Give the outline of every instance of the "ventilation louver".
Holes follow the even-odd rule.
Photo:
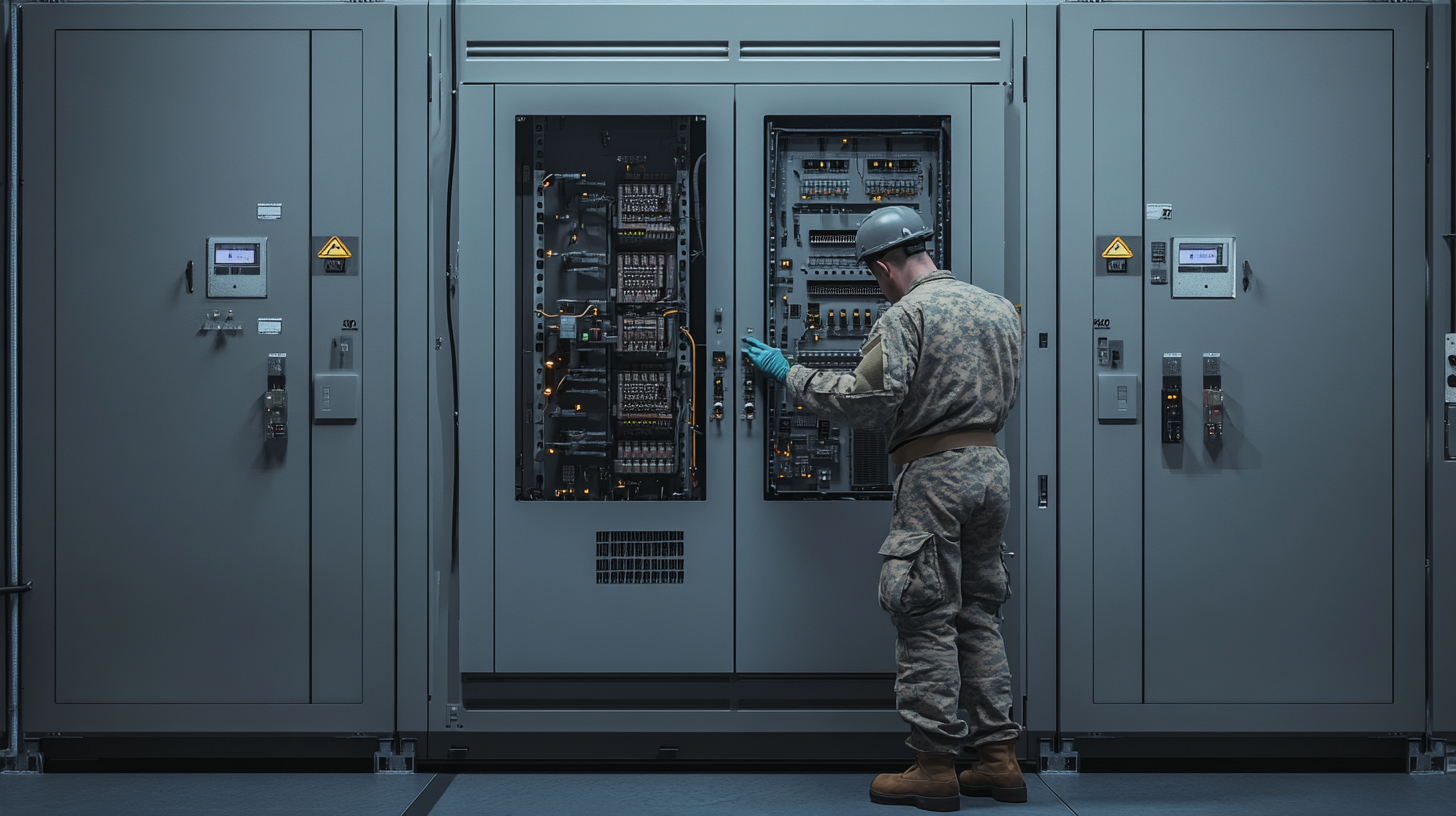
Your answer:
[[[882,488],[890,485],[889,464],[886,435],[880,430],[855,429],[851,436],[851,488]]]
[[[620,531],[597,531],[596,536],[596,584],[682,584],[684,580],[684,531]]]

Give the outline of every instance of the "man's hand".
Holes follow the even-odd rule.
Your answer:
[[[789,368],[788,362],[779,350],[769,346],[751,337],[742,338],[744,346],[743,351],[754,365],[767,376],[776,380],[781,383],[785,381]]]

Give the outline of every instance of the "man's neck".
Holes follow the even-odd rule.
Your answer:
[[[920,279],[937,271],[937,268],[927,253],[922,252],[909,257],[897,276],[895,281],[898,292],[894,301],[898,302]]]

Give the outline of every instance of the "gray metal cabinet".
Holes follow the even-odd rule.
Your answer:
[[[282,259],[307,252],[308,224],[292,210],[308,198],[309,143],[294,134],[308,132],[309,32],[58,31],[56,57],[56,223],[56,697],[58,703],[307,703],[310,695],[309,528],[308,427],[296,405],[288,444],[264,445],[258,397],[265,387],[269,353],[287,353],[300,386],[308,374],[308,277],[292,274]],[[268,298],[260,301],[206,297],[208,234],[266,237]],[[245,211],[247,198],[286,203],[290,219],[249,224],[226,210]],[[200,331],[205,313],[217,308],[241,330]],[[257,317],[276,318],[286,334],[257,334]],[[225,123],[232,142],[220,151],[210,132]],[[190,296],[182,272],[195,257],[195,286]],[[250,70],[259,52],[276,54],[263,71]],[[137,87],[151,90],[145,102],[136,98]],[[164,575],[164,586],[140,591]]]
[[[393,723],[393,454],[394,352],[393,9],[299,6],[35,7],[24,11],[23,176],[35,182],[22,192],[23,363],[22,522],[26,569],[38,589],[25,601],[26,728],[35,731],[390,731]],[[327,263],[318,252],[339,235],[349,256]],[[286,394],[286,415],[272,411]]]
[[[1453,101],[1452,38],[1451,8],[1431,5],[1429,18],[1431,50],[1429,70],[1431,189],[1427,243],[1431,266],[1429,301],[1428,374],[1433,385],[1428,392],[1429,415],[1433,419],[1430,432],[1431,494],[1429,547],[1431,560],[1430,651],[1432,729],[1450,739],[1456,732],[1456,568],[1456,484],[1456,397],[1450,394],[1450,377],[1456,368],[1450,358],[1447,333],[1456,331],[1456,311],[1453,307],[1453,276],[1452,213],[1451,168],[1454,155],[1451,128],[1438,125],[1450,121]]]
[[[880,43],[867,37],[887,9],[870,6],[786,6],[767,17],[715,2],[652,6],[645,17],[618,6],[584,4],[557,19],[553,41],[539,37],[539,8],[484,2],[460,8],[460,398],[461,476],[458,642],[458,664],[438,663],[466,688],[445,702],[438,695],[433,723],[467,730],[456,737],[476,755],[501,751],[489,732],[674,732],[767,734],[784,731],[871,736],[842,751],[893,744],[903,724],[890,708],[894,632],[874,599],[879,545],[889,521],[888,501],[776,501],[765,499],[765,423],[742,420],[746,399],[738,336],[767,329],[764,229],[766,124],[771,119],[836,127],[873,127],[869,120],[945,119],[950,162],[949,267],[958,275],[1021,302],[1022,127],[1016,112],[1022,9],[964,4],[892,7],[904,19],[942,20],[952,42],[929,47]],[[532,466],[531,427],[562,392],[532,361],[554,348],[563,317],[594,318],[589,300],[572,301],[544,247],[533,271],[529,195],[543,200],[538,234],[554,235],[560,222],[544,182],[580,183],[574,172],[528,165],[552,161],[550,143],[586,126],[601,144],[579,143],[592,162],[613,153],[623,182],[634,151],[619,149],[616,131],[590,117],[703,116],[707,153],[700,221],[706,228],[705,319],[694,321],[699,413],[721,401],[723,417],[707,419],[699,442],[707,489],[700,501],[588,501],[577,470],[568,482],[555,440],[576,441],[578,458],[598,437],[542,435],[541,467]],[[593,574],[598,533],[684,531],[683,585],[605,585]],[[609,688],[708,688],[689,701],[595,702]],[[520,154],[521,127],[541,118],[545,156]],[[1006,626],[1013,663],[1020,666],[1019,616],[1010,604]],[[728,688],[743,681],[767,684],[755,704]],[[714,751],[742,751],[738,739],[713,739]],[[578,223],[590,243],[595,223],[590,217]],[[538,386],[540,399],[527,400],[522,382]],[[536,311],[521,311],[533,295],[541,299]]]
[[[1419,731],[1422,707],[1423,427],[1421,357],[1424,291],[1422,122],[1423,10],[1396,8],[1151,8],[1143,10],[1062,7],[1061,367],[1061,730],[1067,731]],[[1130,260],[1109,249],[1118,236],[1132,249]],[[1114,408],[1120,389],[1130,389],[1128,412]]]
[[[592,377],[561,381],[555,400],[517,389],[518,364],[533,351],[517,333],[530,313],[520,313],[520,303],[553,295],[522,288],[545,280],[517,280],[518,264],[531,265],[529,239],[537,222],[518,210],[521,194],[518,131],[523,121],[550,117],[550,136],[559,141],[590,126],[590,150],[560,157],[542,144],[555,169],[605,161],[630,179],[633,161],[652,171],[673,165],[673,154],[637,157],[628,132],[633,122],[647,129],[673,119],[699,119],[707,153],[699,175],[709,190],[731,190],[732,88],[724,85],[590,86],[466,85],[462,99],[462,143],[471,155],[494,140],[495,164],[476,154],[462,159],[461,358],[491,362],[496,379],[486,378],[489,367],[468,367],[462,375],[462,495],[469,497],[461,518],[461,671],[519,673],[728,672],[732,670],[733,439],[710,421],[691,454],[701,476],[699,498],[671,501],[596,495],[582,478],[571,500],[532,496],[516,473],[534,454],[516,448],[533,401],[579,414],[596,409],[591,397],[571,393]],[[713,194],[697,201],[706,249],[700,311],[680,323],[682,349],[698,358],[673,373],[689,381],[680,396],[704,415],[711,390],[709,358],[713,351],[732,353],[731,214],[728,197]],[[597,551],[622,536],[637,539],[650,531],[676,534],[680,551],[665,554]],[[679,561],[677,581],[641,576],[643,561],[660,562]],[[618,460],[617,441],[567,463]],[[625,556],[636,565],[632,582],[605,582]],[[554,301],[535,311],[565,336]],[[554,464],[558,439],[553,434],[535,454]],[[589,241],[603,230],[585,215],[580,235]],[[622,246],[611,257],[654,253]],[[631,207],[624,185],[614,206]],[[545,273],[564,277],[581,273],[551,267]],[[617,419],[609,421],[622,441],[629,438]],[[596,378],[622,377],[615,368]],[[618,483],[636,478],[618,470]],[[555,196],[549,176],[542,188]],[[614,566],[604,571],[598,557]]]

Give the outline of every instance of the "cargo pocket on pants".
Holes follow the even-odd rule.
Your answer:
[[[945,593],[939,565],[936,537],[930,533],[911,531],[891,531],[879,551],[885,558],[881,571],[879,590],[881,607],[893,615],[918,615],[932,610],[944,600]]]

